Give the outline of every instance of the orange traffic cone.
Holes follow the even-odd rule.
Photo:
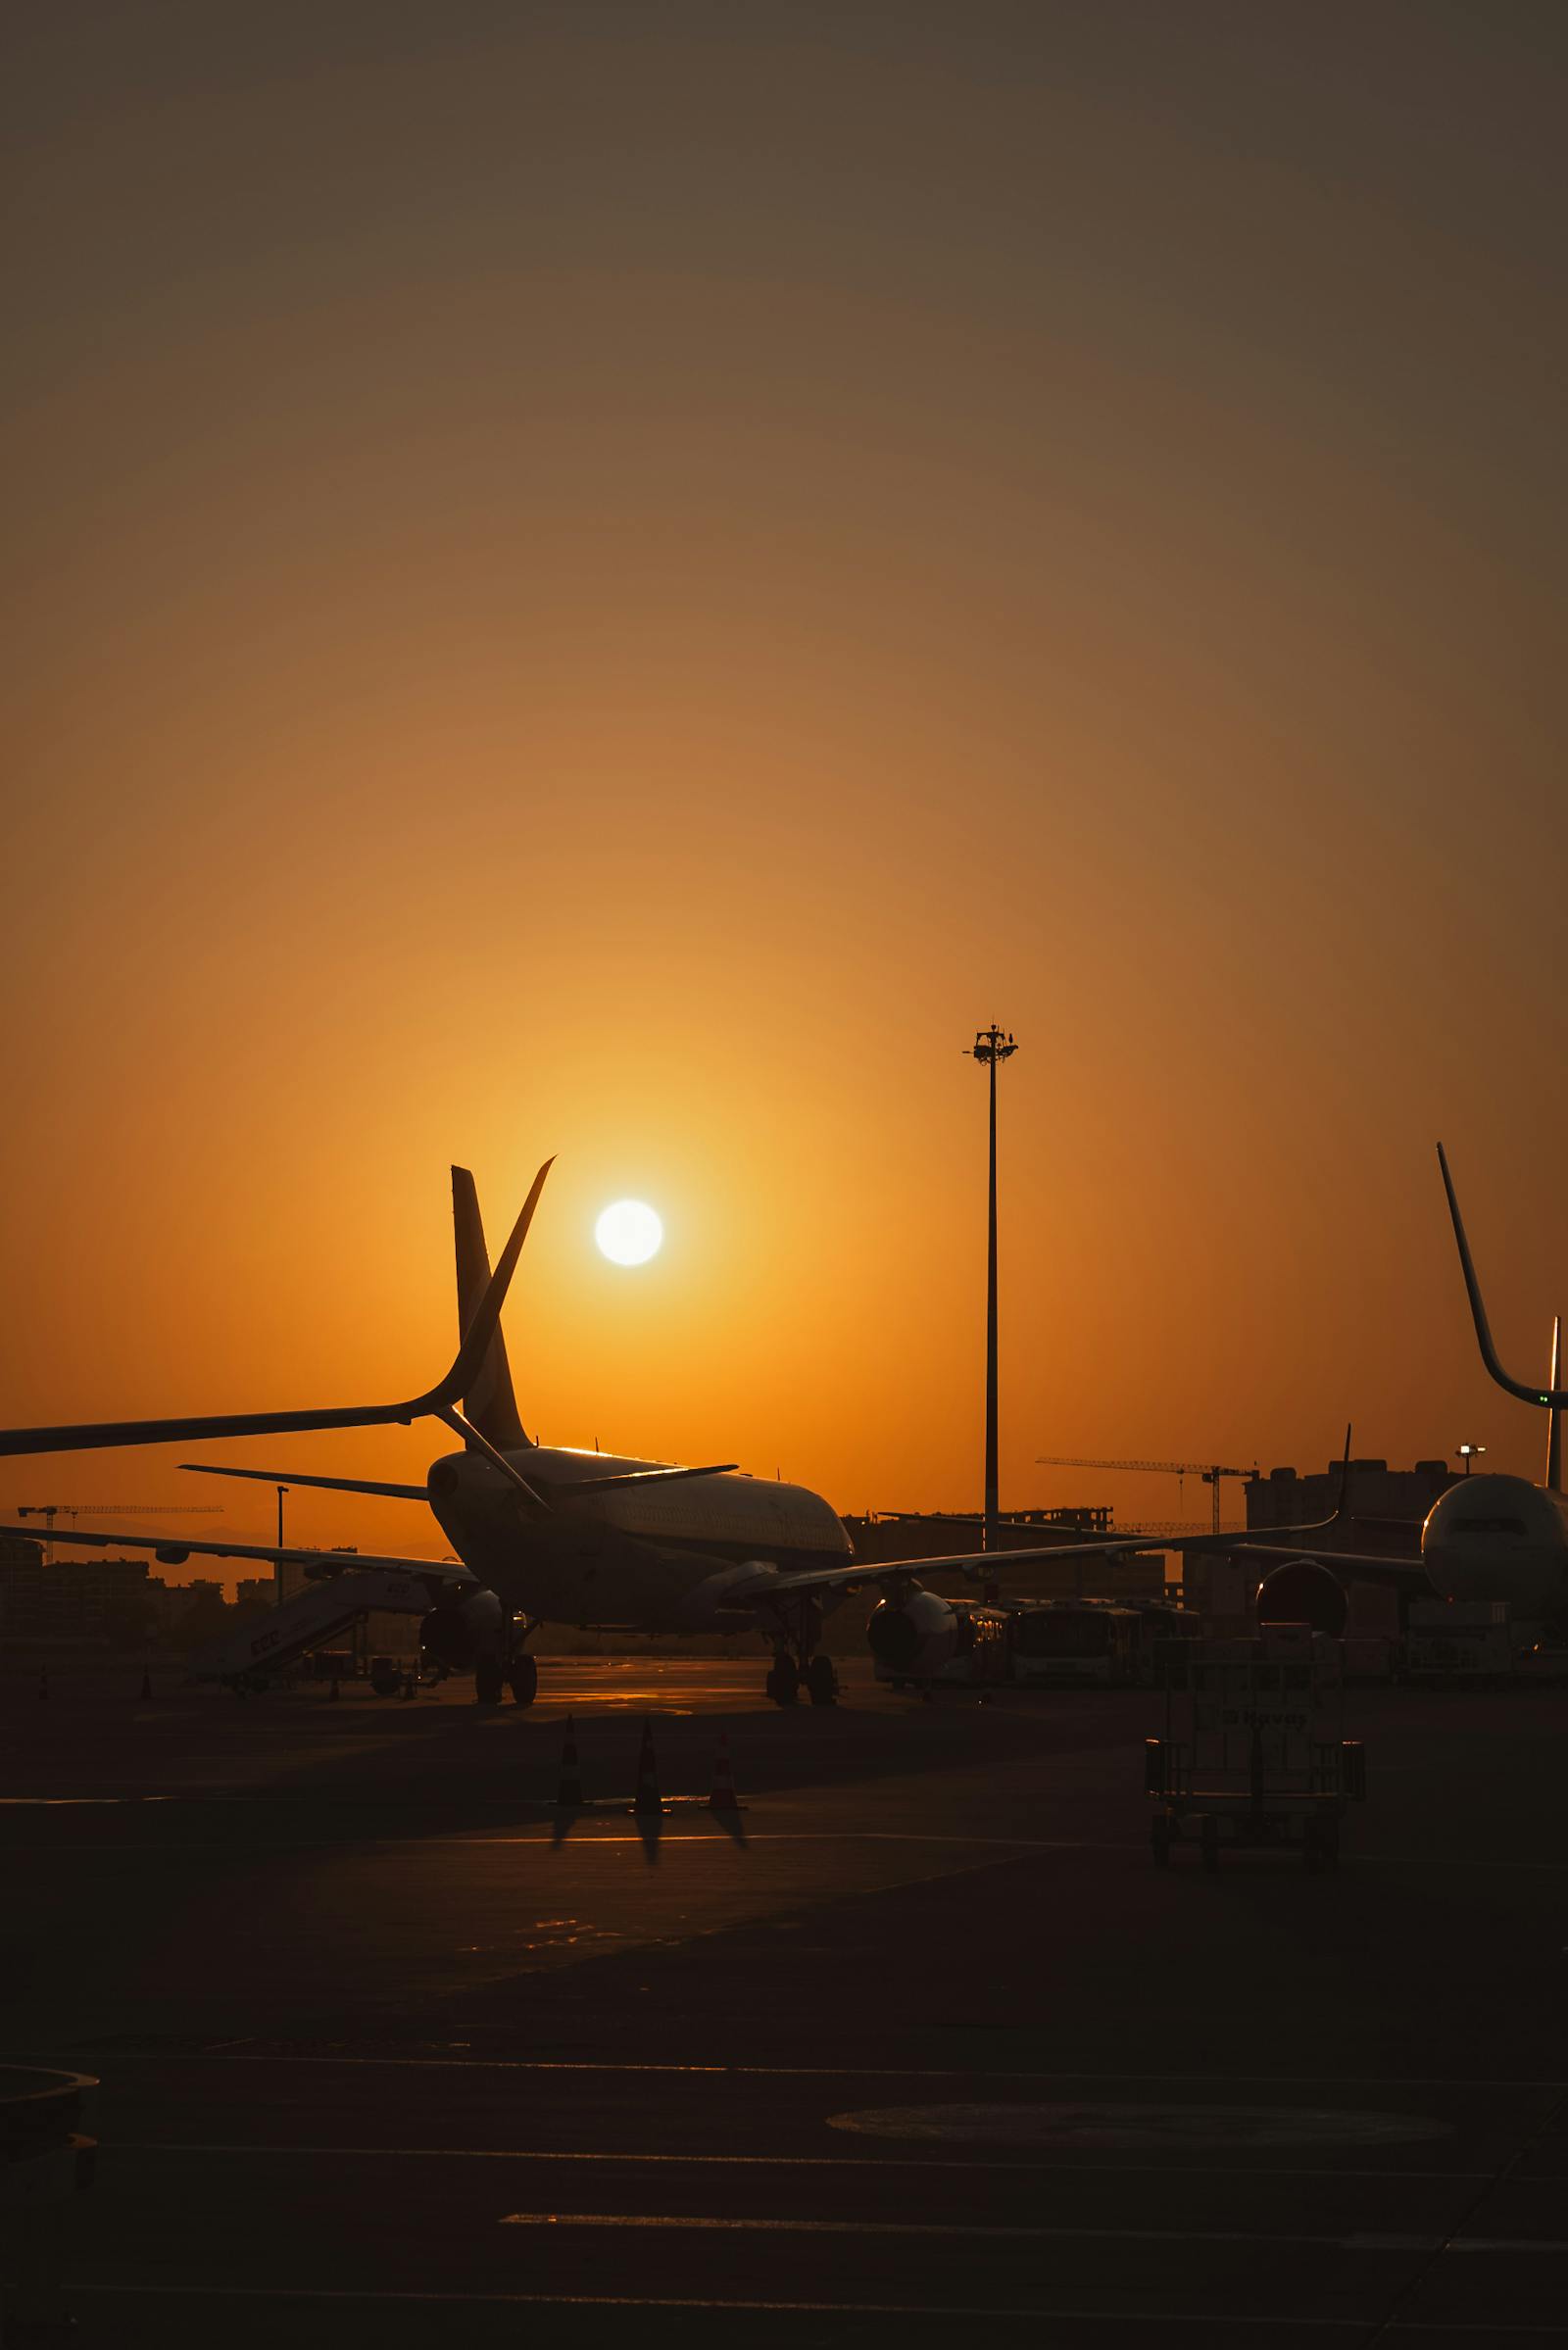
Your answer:
[[[567,1716],[561,1760],[556,1804],[559,1809],[567,1810],[584,1807],[585,1798],[572,1716]]]
[[[709,1808],[716,1812],[733,1812],[746,1808],[737,1798],[728,1746],[727,1732],[721,1732],[715,1763]]]
[[[663,1815],[665,1808],[662,1804],[657,1772],[650,1721],[645,1716],[639,1759],[636,1796],[631,1811],[638,1815]]]
[[[150,1667],[144,1665],[140,1693],[140,1700],[148,1700],[152,1698],[153,1692],[150,1676]]]

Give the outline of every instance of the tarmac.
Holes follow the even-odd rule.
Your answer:
[[[349,1685],[239,1700],[123,1672],[0,1673],[0,2060],[68,2066],[102,2080],[98,2178],[71,2214],[69,2278],[82,2344],[921,2344],[983,2331],[1067,2350],[1151,2350],[1155,2342],[1525,2350],[1566,2340],[1568,1689],[1351,1691],[1347,1731],[1366,1740],[1371,1786],[1333,1876],[1268,1851],[1151,1866],[1141,1741],[1161,1725],[1151,1691],[953,1693],[925,1706],[850,1668],[838,1709],[776,1711],[761,1696],[761,1655],[710,1662],[543,1662],[537,1706],[480,1711],[464,1682],[407,1703]],[[643,1715],[651,1718],[665,1813],[630,1814]],[[553,1802],[569,1710],[590,1805],[559,1815]],[[745,1810],[715,1815],[705,1802],[722,1731]]]

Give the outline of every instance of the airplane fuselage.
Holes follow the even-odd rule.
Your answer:
[[[1546,1623],[1568,1616],[1568,1495],[1517,1477],[1487,1474],[1461,1478],[1435,1503],[1422,1528],[1421,1560],[1438,1594],[1449,1600],[1506,1600],[1516,1622]]]
[[[803,1572],[851,1563],[850,1538],[828,1501],[808,1488],[730,1473],[633,1484],[598,1492],[572,1492],[589,1481],[668,1468],[673,1464],[541,1445],[508,1455],[530,1485],[550,1498],[552,1509],[538,1513],[491,1462],[470,1451],[448,1454],[431,1466],[427,1487],[430,1506],[457,1554],[514,1614],[576,1626],[665,1632],[739,1629],[757,1620],[752,1606],[725,1622],[725,1592],[742,1583],[755,1587],[759,1571]]]

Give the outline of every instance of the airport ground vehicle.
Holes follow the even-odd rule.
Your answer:
[[[918,1589],[899,1605],[880,1604],[867,1630],[876,1680],[897,1689],[955,1686],[985,1689],[1004,1685],[1013,1677],[1009,1612],[990,1605],[951,1602]]]
[[[1447,1685],[1508,1679],[1516,1672],[1516,1643],[1508,1606],[1504,1601],[1414,1601],[1408,1607],[1399,1675],[1405,1681]]]
[[[317,1680],[347,1680],[356,1677],[357,1661],[354,1650],[323,1647],[311,1653],[305,1663],[305,1670],[309,1678]]]
[[[1310,1872],[1338,1866],[1342,1819],[1348,1801],[1365,1799],[1365,1748],[1343,1738],[1343,1668],[1338,1643],[1304,1626],[1268,1626],[1257,1639],[1195,1643],[1187,1653],[1181,1686],[1166,1683],[1164,1737],[1146,1740],[1146,1788],[1154,1805],[1150,1838],[1154,1864],[1166,1867],[1175,1842],[1197,1840],[1205,1870],[1216,1868],[1222,1844],[1298,1848]]]
[[[1163,1641],[1197,1637],[1201,1628],[1199,1617],[1172,1606],[1136,1606],[1091,1598],[1032,1603],[1007,1611],[1012,1682],[1022,1686],[1043,1683],[1119,1685],[1154,1681],[1156,1652]]]

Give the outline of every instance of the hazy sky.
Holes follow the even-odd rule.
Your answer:
[[[268,0],[268,6],[33,0],[9,18],[5,579],[8,679],[3,1420],[353,1400],[432,1378],[453,1341],[447,1161],[471,1163],[497,1228],[559,1151],[508,1321],[525,1421],[553,1440],[781,1468],[850,1508],[979,1501],[985,1081],[959,1052],[993,1015],[1021,1039],[1004,1078],[1004,1501],[1114,1498],[1126,1515],[1174,1515],[1173,1490],[1031,1468],[1037,1451],[1322,1463],[1353,1411],[1359,1450],[1402,1463],[1479,1438],[1495,1465],[1538,1471],[1544,1433],[1475,1363],[1431,1146],[1448,1142],[1505,1352],[1534,1372],[1568,1286],[1564,1213],[1563,122],[1568,12],[1554,6],[1176,0],[871,5]],[[189,1484],[156,1453],[10,1465],[3,1499],[158,1498]],[[228,1447],[232,1459],[408,1476],[447,1445],[422,1430]],[[621,1192],[653,1200],[670,1237],[653,1268],[616,1273],[591,1251],[594,1212]],[[428,1547],[423,1514],[298,1500],[300,1537]]]

